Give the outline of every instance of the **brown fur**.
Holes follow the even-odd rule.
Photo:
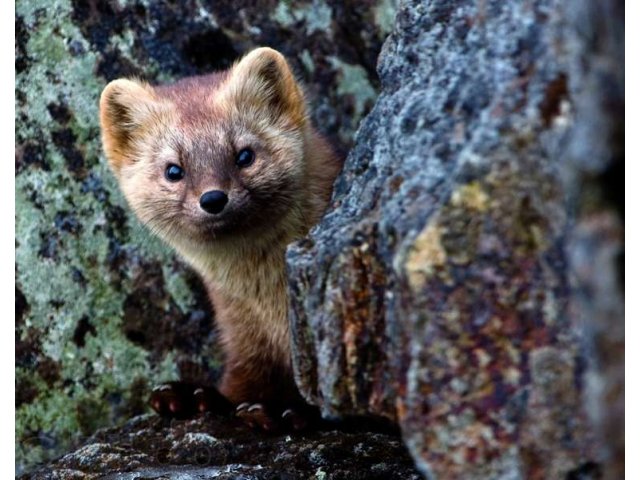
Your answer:
[[[132,209],[149,228],[175,248],[202,276],[214,306],[223,347],[227,357],[225,373],[219,389],[234,403],[249,401],[273,402],[297,396],[291,373],[287,310],[288,306],[284,255],[287,244],[302,237],[320,218],[329,200],[333,182],[340,168],[340,162],[328,145],[310,124],[303,94],[282,54],[267,48],[260,48],[251,52],[228,71],[186,79],[169,86],[155,87],[133,80],[118,79],[106,87],[99,103],[104,148],[109,162]],[[199,197],[208,190],[224,190],[230,199],[222,214],[211,216],[199,208]],[[234,164],[235,152],[248,147],[255,151],[256,161],[251,167],[240,169]],[[180,164],[186,171],[185,179],[173,184],[164,179],[164,171],[168,163]]]

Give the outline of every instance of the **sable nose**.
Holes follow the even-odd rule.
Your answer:
[[[227,195],[223,191],[216,190],[205,192],[200,198],[200,205],[202,209],[211,214],[216,214],[221,212],[228,201]]]

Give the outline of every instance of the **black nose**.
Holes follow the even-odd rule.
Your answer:
[[[214,214],[220,213],[224,208],[228,200],[227,195],[223,191],[215,190],[206,192],[200,197],[200,205],[202,209],[209,213]]]

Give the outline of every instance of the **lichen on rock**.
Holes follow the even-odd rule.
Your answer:
[[[133,74],[156,83],[227,67],[242,53],[257,45],[269,45],[285,53],[306,89],[315,122],[342,152],[351,149],[327,215],[309,236],[287,251],[295,376],[302,394],[329,418],[369,414],[397,422],[413,460],[425,478],[619,478],[624,469],[624,443],[619,434],[624,417],[624,312],[623,245],[624,206],[616,183],[623,177],[624,40],[621,36],[624,14],[614,1],[493,1],[405,0],[396,12],[396,2],[269,1],[257,6],[244,2],[177,2],[57,0],[19,0],[16,5],[16,379],[17,468],[20,472],[75,445],[79,448],[36,470],[34,478],[91,478],[107,471],[125,478],[163,478],[184,475],[200,478],[418,478],[398,438],[383,434],[323,431],[297,436],[265,437],[242,429],[231,420],[208,416],[168,424],[146,415],[83,440],[97,429],[143,412],[151,383],[173,378],[214,379],[219,365],[209,307],[198,279],[131,217],[101,156],[96,101],[106,81]]]
[[[581,325],[568,305],[574,300],[568,255],[575,205],[566,193],[582,185],[566,178],[567,153],[573,144],[573,156],[589,155],[574,138],[592,126],[590,119],[599,109],[611,114],[602,102],[576,119],[573,110],[585,85],[574,74],[593,44],[581,37],[574,16],[580,10],[596,29],[604,15],[621,24],[613,6],[568,6],[559,1],[513,2],[412,1],[403,2],[377,63],[382,90],[374,108],[361,125],[334,194],[332,208],[307,239],[289,248],[290,316],[294,340],[294,363],[301,392],[329,416],[367,413],[395,419],[420,470],[428,478],[597,478],[603,471],[616,478],[603,464],[609,458],[587,415],[589,369],[594,367]],[[582,316],[613,320],[601,305],[593,312],[582,299]],[[612,81],[621,64],[619,60],[600,72]],[[599,152],[615,152],[616,145],[591,140]],[[602,100],[609,87],[602,80],[594,97]],[[624,337],[610,335],[607,353]],[[614,49],[605,34],[600,50]],[[592,136],[609,139],[609,128]],[[601,251],[604,265],[613,250]],[[587,159],[574,161],[584,172]],[[601,403],[596,407],[605,414],[608,407]]]
[[[420,477],[400,439],[396,436],[382,433],[324,430],[303,433],[272,435],[248,430],[240,420],[207,415],[192,420],[164,421],[153,414],[134,418],[118,428],[103,429],[97,432],[82,446],[29,475],[32,479],[62,478],[67,479],[129,478],[162,479],[238,479],[263,480],[275,478],[321,478],[338,480],[379,479],[418,480]]]

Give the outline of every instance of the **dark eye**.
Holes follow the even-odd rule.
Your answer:
[[[180,180],[184,177],[185,173],[183,169],[179,166],[174,164],[170,164],[165,171],[165,175],[166,179],[172,182],[176,182]]]
[[[255,154],[252,150],[248,148],[244,148],[237,153],[236,160],[236,165],[241,168],[249,167],[254,162],[255,158]]]

